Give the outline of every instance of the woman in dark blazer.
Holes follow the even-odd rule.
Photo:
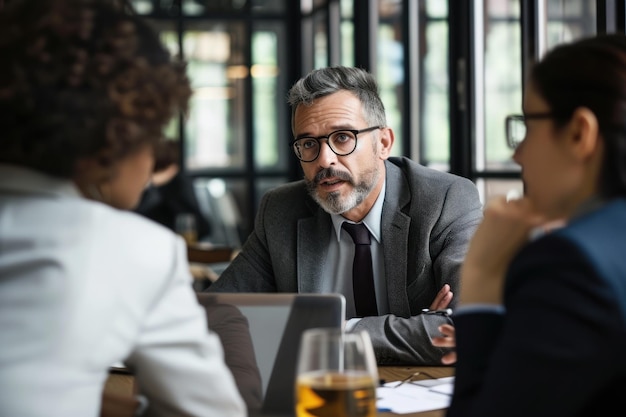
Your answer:
[[[462,269],[459,307],[454,314],[457,361],[455,391],[447,416],[534,416],[602,416],[626,408],[626,229],[626,39],[621,35],[600,36],[557,47],[533,68],[524,96],[524,116],[507,117],[507,133],[510,145],[515,148],[514,159],[521,166],[525,197],[511,201],[501,198],[487,204],[484,219],[473,238]],[[516,127],[525,127],[524,134],[516,136]]]

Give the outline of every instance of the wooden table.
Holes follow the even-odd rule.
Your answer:
[[[454,375],[454,368],[442,366],[440,367],[414,367],[392,366],[380,366],[378,369],[379,377],[387,382],[401,380],[418,371],[424,372],[437,378],[445,377]],[[119,373],[111,373],[105,387],[105,393],[109,393],[126,396],[132,396],[136,389],[133,376],[129,374]],[[402,414],[406,417],[445,417],[445,410],[436,410],[434,411],[413,413],[409,414]],[[398,414],[388,412],[378,414],[379,417],[385,417],[398,416]],[[419,376],[415,379],[428,379]]]

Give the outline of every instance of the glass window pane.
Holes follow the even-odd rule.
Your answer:
[[[523,184],[521,180],[515,179],[478,179],[476,182],[479,193],[483,204],[498,196],[519,196],[523,195]]]
[[[328,60],[328,50],[327,23],[326,25],[327,16],[324,11],[319,11],[314,14],[313,24],[314,26],[313,31],[314,69],[326,67],[329,65]]]
[[[378,11],[380,19],[387,19],[387,18],[400,16],[402,9],[402,2],[398,0],[378,0]]]
[[[286,0],[252,0],[251,5],[253,13],[270,13],[281,12],[285,11],[286,5]]]
[[[221,0],[217,1],[213,0],[182,0],[183,15],[188,16],[196,16],[205,15],[209,16],[214,12],[245,12],[247,0]],[[171,0],[163,1],[161,0],[162,3],[176,4],[178,2]]]
[[[248,69],[243,60],[244,25],[236,23],[220,24],[194,22],[187,27],[183,37],[184,56],[188,62],[188,71],[194,91],[189,111],[185,121],[185,153],[186,166],[191,169],[196,169],[218,167],[243,168],[245,163],[246,105],[245,80],[248,75]]]
[[[340,0],[340,6],[341,14],[342,18],[348,19],[352,19],[353,18],[354,8],[354,0]]]
[[[354,37],[354,4],[353,0],[340,0],[340,40],[341,44],[340,55],[340,64],[349,67],[354,65],[355,56],[354,45],[355,40]]]
[[[400,19],[392,19],[395,21],[388,23],[380,23],[378,31],[378,49],[377,72],[377,79],[379,86],[381,98],[385,107],[387,119],[387,123],[393,130],[395,134],[395,142],[391,151],[391,155],[402,155],[403,148],[402,115],[404,72],[404,55],[401,36],[402,33]]]
[[[285,107],[286,92],[284,88],[286,74],[281,74],[280,68],[285,68],[286,58],[284,54],[285,46],[281,43],[285,41],[284,26],[277,22],[272,22],[254,24],[252,39],[252,66],[251,70],[253,102],[253,126],[254,158],[256,169],[267,169],[286,168],[288,149],[287,144],[289,140],[285,137],[284,130],[278,127],[285,125],[287,118]]]
[[[511,160],[512,152],[506,144],[505,131],[505,117],[510,114],[519,114],[522,110],[522,83],[521,28],[519,20],[519,0],[491,0],[486,3],[488,12],[485,21],[485,39],[476,42],[484,42],[484,74],[483,78],[484,88],[484,138],[476,138],[484,141],[484,157],[486,170],[515,170],[520,168]]]
[[[354,46],[354,25],[353,21],[354,15],[354,4],[353,0],[340,0],[340,34],[341,44],[340,55],[341,53],[340,61],[341,65],[348,66],[354,66],[355,55]]]
[[[434,0],[429,0],[425,2],[427,15],[432,18],[447,18],[448,14],[448,2],[444,1]]]
[[[548,15],[546,48],[550,49],[559,44],[595,34],[596,32],[596,2],[593,0],[566,1],[562,0],[547,0]]]
[[[521,114],[522,97],[521,32],[519,22],[491,20],[489,24],[489,30],[486,35],[485,44],[484,80],[485,126],[485,160],[487,169],[512,169],[511,152],[506,143],[505,132],[505,117],[509,114]]]
[[[194,0],[183,0],[181,5],[182,9],[183,16],[200,16],[204,14],[208,10],[213,11],[222,10],[226,10],[226,5],[220,4],[212,4],[208,5],[203,2],[198,1]]]
[[[422,120],[421,132],[420,136],[422,144],[420,154],[424,164],[434,168],[445,170],[449,169],[450,147],[449,79],[448,64],[448,24],[446,20],[432,19],[428,14],[425,20],[424,34],[420,36],[420,43],[424,43],[423,54],[419,59],[421,66],[421,77],[419,89]],[[428,3],[438,2],[434,0]]]
[[[137,13],[137,14],[144,15],[148,15],[152,13],[154,8],[151,0],[131,0],[130,3],[133,8]]]

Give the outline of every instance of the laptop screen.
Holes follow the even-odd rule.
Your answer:
[[[301,334],[306,329],[317,327],[342,327],[345,315],[345,298],[339,294],[252,293],[204,293],[196,293],[200,304],[206,309],[209,328],[217,334],[222,342],[226,362],[234,376],[239,389],[248,407],[250,414],[280,414],[291,415],[294,411],[294,388],[297,358]]]

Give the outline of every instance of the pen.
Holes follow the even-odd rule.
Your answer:
[[[393,411],[389,408],[377,408],[377,412],[391,412]]]

